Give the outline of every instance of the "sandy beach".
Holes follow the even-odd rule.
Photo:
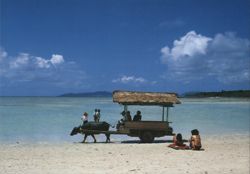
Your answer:
[[[56,174],[60,173],[64,174],[81,173],[165,173],[169,173],[173,174],[178,173],[202,173],[206,174],[211,173],[218,173],[249,174],[249,137],[246,135],[240,135],[234,136],[233,135],[220,137],[203,137],[203,145],[204,151],[180,150],[176,150],[166,147],[172,142],[161,142],[150,144],[140,144],[136,141],[115,142],[107,144],[103,143],[87,143],[83,144],[79,143],[47,144],[46,143],[26,144],[4,144],[0,145],[0,173],[7,174],[17,174],[21,173],[32,174],[42,174],[47,173]]]

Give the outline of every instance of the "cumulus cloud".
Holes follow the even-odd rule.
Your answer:
[[[40,57],[36,57],[35,60],[36,58],[36,63],[39,68],[50,68],[50,60],[47,60]]]
[[[173,44],[173,48],[171,49],[167,46],[162,48],[161,50],[162,56],[162,61],[165,62],[167,61],[168,57],[170,57],[173,59],[177,60],[177,59],[189,56],[195,56],[200,54],[202,55],[206,54],[206,50],[208,45],[208,42],[212,40],[211,38],[203,36],[199,34],[195,34],[197,33],[195,31],[191,31],[189,32],[179,40],[175,40]]]
[[[64,60],[62,55],[53,54],[51,58],[52,59],[44,59],[46,58],[32,56],[26,53],[20,53],[18,56],[14,57],[9,57],[8,60],[4,60],[9,62],[9,68],[12,69],[22,69],[29,68],[33,69],[38,68],[45,68],[47,69],[64,63]]]
[[[64,63],[64,59],[62,55],[54,54],[53,54],[50,60],[49,58],[48,60],[40,57],[36,57],[36,63],[39,68],[49,68],[53,65],[54,66],[56,66],[60,64]]]
[[[50,60],[50,61],[53,65],[60,64],[64,62],[63,56],[62,55],[54,54],[53,54],[51,59]]]
[[[56,54],[52,54],[51,58],[48,59],[36,56],[33,56],[27,53],[20,53],[16,56],[12,57],[13,56],[8,56],[7,52],[0,48],[0,54],[1,58],[0,65],[0,78],[4,85],[10,85],[19,82],[29,82],[44,83],[52,85],[56,85],[61,87],[65,86],[70,85],[71,87],[75,85],[75,86],[79,87],[83,85],[83,82],[86,77],[86,73],[79,68],[75,62],[69,62],[65,61],[62,55]]]
[[[147,80],[141,77],[129,76],[123,75],[125,76],[122,76],[119,78],[112,80],[113,83],[121,83],[125,84],[132,83],[139,84],[147,82],[145,81]]]
[[[190,31],[184,36],[179,39],[173,42],[173,47],[166,46],[161,49],[161,59],[162,63],[166,64],[168,68],[167,73],[170,77],[183,81],[184,79],[187,81],[202,79],[210,76],[216,78],[219,82],[226,83],[233,83],[250,82],[250,42],[248,39],[242,38],[237,37],[235,33],[230,32],[222,34],[216,34],[213,38],[205,36],[198,34],[194,31]]]
[[[31,61],[29,54],[24,53],[20,53],[14,60],[10,62],[10,67],[11,69],[16,68],[24,67],[28,66],[30,59]]]

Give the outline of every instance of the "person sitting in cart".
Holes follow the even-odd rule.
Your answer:
[[[122,117],[121,122],[124,122],[126,119],[126,112],[124,111],[121,112]]]
[[[123,116],[121,120],[120,119],[119,124],[124,124],[124,121],[132,121],[131,114],[130,116],[130,111],[122,111],[121,114]]]
[[[123,111],[120,113],[122,116],[123,117],[119,120],[117,125],[116,126],[117,130],[118,129],[123,125],[124,125],[124,121],[126,120],[126,113],[127,112]]]
[[[121,122],[128,121],[132,121],[132,117],[131,116],[130,111],[122,111],[121,114],[123,117],[121,120]]]
[[[193,150],[200,150],[202,146],[201,143],[201,139],[199,133],[200,132],[196,129],[192,130],[191,133],[192,135],[189,141],[190,143],[190,148]]]
[[[127,110],[126,115],[126,121],[132,121],[132,118],[129,110],[128,112]]]
[[[126,120],[126,114],[125,113],[127,112],[123,111],[120,113],[122,116],[122,117],[118,122],[118,127],[121,125],[123,125],[125,120]]]
[[[86,112],[84,112],[81,119],[82,119],[83,123],[82,125],[88,123],[88,113]]]
[[[139,111],[138,110],[135,116],[134,114],[133,121],[141,121],[142,115],[141,117],[141,112]]]

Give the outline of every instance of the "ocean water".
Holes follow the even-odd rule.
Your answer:
[[[89,112],[89,121],[94,120],[92,116],[95,108],[101,109],[101,120],[107,121],[114,126],[121,117],[120,113],[123,109],[123,106],[112,102],[112,98],[86,98],[54,97],[0,97],[0,143],[33,142],[78,142],[82,140],[81,135],[71,137],[69,134],[73,127],[81,124],[81,116],[83,112]],[[186,137],[190,137],[190,130],[195,128],[199,129],[201,135],[239,134],[249,134],[250,130],[250,99],[245,99],[208,98],[210,99],[181,99],[182,104],[177,105],[169,110],[169,122],[170,120],[175,133],[182,133]],[[129,107],[132,117],[137,110],[141,110],[142,114],[143,120],[161,120],[162,114],[162,108],[158,106],[133,106]],[[118,141],[135,139],[130,137],[122,135],[111,136],[112,140]],[[98,135],[97,139],[102,141],[105,139],[104,135]]]

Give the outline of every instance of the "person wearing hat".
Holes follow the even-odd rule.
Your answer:
[[[84,112],[81,119],[82,119],[83,123],[84,124],[88,123],[88,113],[86,112]]]

